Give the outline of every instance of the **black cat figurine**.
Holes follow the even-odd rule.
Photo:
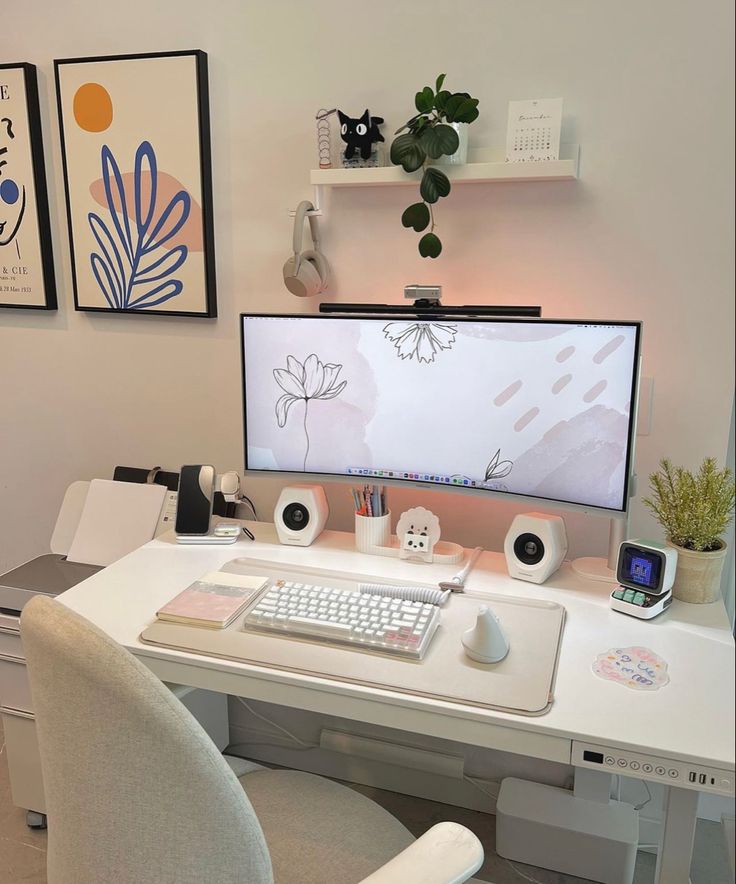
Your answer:
[[[386,141],[377,126],[384,122],[383,118],[375,116],[371,117],[368,108],[363,115],[358,118],[352,118],[338,110],[338,114],[341,126],[341,138],[347,145],[344,155],[347,160],[352,159],[357,148],[363,160],[368,160],[371,155],[373,142]]]

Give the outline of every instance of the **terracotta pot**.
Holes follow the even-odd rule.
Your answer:
[[[715,602],[721,598],[720,583],[723,566],[727,550],[727,544],[723,540],[719,549],[707,552],[689,550],[670,542],[667,544],[678,551],[678,559],[673,591],[674,597],[687,603],[703,604]]]

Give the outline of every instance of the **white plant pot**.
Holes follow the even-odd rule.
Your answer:
[[[454,154],[450,155],[444,155],[435,160],[435,163],[441,165],[459,165],[467,163],[468,147],[468,132],[469,124],[465,123],[445,123],[457,132],[459,140],[458,148]]]
[[[720,586],[721,576],[727,550],[727,544],[721,540],[721,547],[715,551],[705,552],[689,550],[670,542],[667,544],[676,549],[678,554],[677,566],[673,590],[674,597],[685,602],[697,604],[705,604],[717,601],[721,596]]]

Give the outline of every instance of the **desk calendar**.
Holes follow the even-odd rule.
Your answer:
[[[557,99],[540,99],[509,102],[506,156],[506,162],[529,162],[559,159],[560,134],[563,98]]]

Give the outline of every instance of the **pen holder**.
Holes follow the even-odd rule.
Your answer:
[[[391,543],[391,515],[390,511],[384,515],[373,517],[355,514],[355,539],[357,551],[367,553],[374,553],[377,547],[389,547]]]

